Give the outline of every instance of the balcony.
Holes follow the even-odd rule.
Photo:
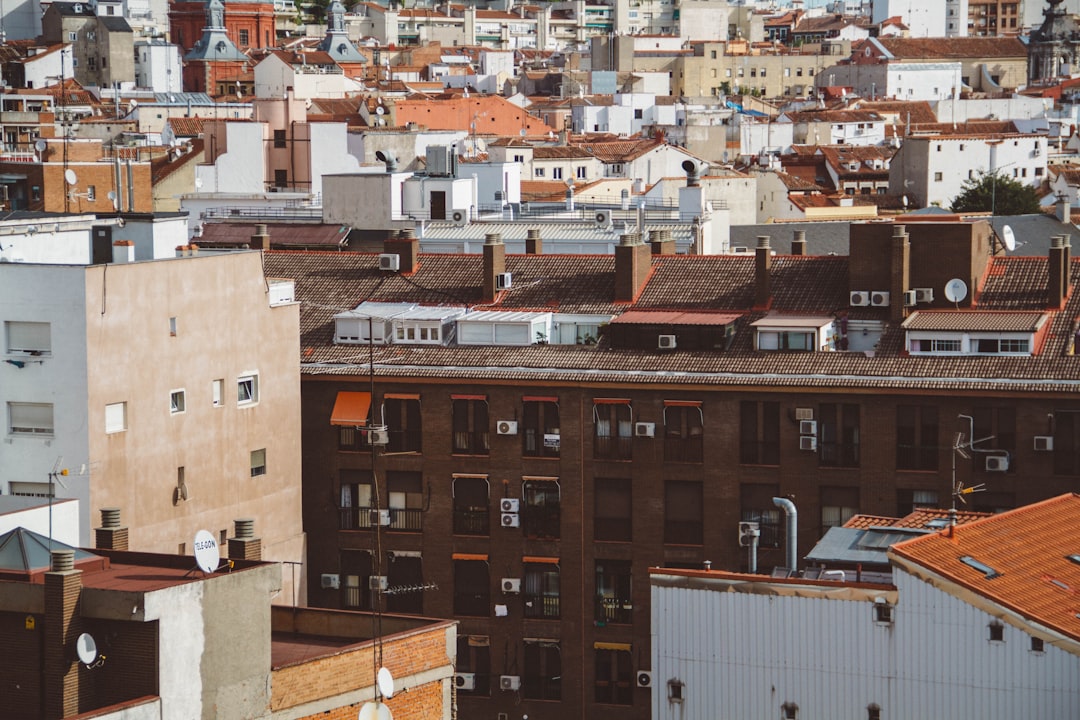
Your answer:
[[[633,618],[633,609],[632,602],[628,599],[612,597],[600,597],[598,605],[596,621],[605,624],[632,624]]]
[[[667,437],[664,441],[664,458],[666,462],[703,463],[703,438],[700,434],[686,438],[678,437]]]
[[[487,507],[469,507],[455,510],[453,514],[453,533],[459,535],[471,535],[488,536],[490,531],[490,513]]]
[[[632,460],[632,452],[633,438],[620,436],[599,436],[594,438],[594,459],[617,460]]]

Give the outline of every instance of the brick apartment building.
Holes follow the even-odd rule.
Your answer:
[[[792,497],[798,509],[798,545],[803,555],[826,530],[856,513],[903,516],[919,505],[949,506],[954,458],[958,482],[987,484],[967,508],[998,511],[1073,490],[1080,467],[1080,365],[1071,357],[1080,305],[1072,289],[1078,270],[1066,241],[1055,240],[1047,258],[1004,257],[985,223],[865,223],[851,227],[851,257],[809,256],[798,238],[791,256],[773,256],[765,239],[752,255],[679,257],[661,235],[651,246],[628,235],[613,256],[544,256],[541,237],[530,240],[530,254],[510,256],[493,236],[481,256],[419,254],[413,239],[387,241],[388,260],[362,254],[267,252],[267,274],[296,280],[301,316],[304,519],[309,541],[309,599],[313,605],[417,613],[458,620],[459,707],[464,717],[526,714],[534,720],[573,717],[649,718],[652,688],[638,686],[637,671],[650,669],[649,567],[746,569],[746,549],[738,547],[738,522],[761,523],[760,569],[784,564],[784,520],[771,498]],[[970,461],[953,453],[958,433],[979,441]],[[385,577],[391,593],[369,592],[370,576]]]

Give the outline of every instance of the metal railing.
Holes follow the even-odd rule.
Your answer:
[[[488,536],[490,531],[490,511],[486,508],[469,508],[454,510],[453,517],[453,534]]]
[[[321,199],[310,206],[241,207],[229,206],[210,207],[203,211],[203,219],[209,219],[279,220],[288,219],[322,219]]]
[[[633,438],[628,436],[598,436],[594,438],[594,459],[622,460],[631,460],[632,456]]]
[[[631,624],[633,619],[633,607],[630,598],[606,597],[601,597],[598,604],[596,620],[604,623],[627,624]]]

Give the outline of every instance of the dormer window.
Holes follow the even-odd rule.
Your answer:
[[[837,334],[833,318],[786,316],[771,315],[752,323],[755,333],[755,349],[763,351],[801,351],[806,352],[835,350]]]
[[[1035,354],[1038,339],[1045,324],[1046,315],[1037,312],[999,313],[962,311],[956,312],[919,311],[912,314],[903,324],[906,334],[906,348],[911,355],[983,355],[1024,357]]]

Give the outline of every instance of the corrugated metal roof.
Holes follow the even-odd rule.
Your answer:
[[[493,311],[477,311],[469,313],[458,318],[458,322],[528,322],[538,319],[549,319],[553,314],[549,312]]]
[[[575,221],[561,222],[548,220],[535,222],[476,222],[459,227],[447,222],[435,222],[425,225],[420,241],[459,241],[482,243],[487,233],[499,233],[504,242],[524,242],[527,238],[529,229],[539,229],[544,243],[558,242],[577,243],[617,243],[623,231],[619,223],[615,223],[609,228],[598,227],[595,223]],[[676,243],[693,241],[693,231],[690,223],[672,223],[660,224],[648,223],[648,230],[670,230]]]
[[[927,534],[926,530],[907,528],[862,528],[832,527],[805,557],[808,562],[823,563],[854,563],[888,565],[887,549],[895,543],[910,540],[913,536]]]
[[[396,316],[395,319],[400,320],[441,320],[453,318],[457,316],[462,315],[466,312],[466,308],[460,307],[429,306],[427,307],[414,307]]]
[[[927,331],[946,331],[963,332],[968,331],[991,332],[1035,332],[1046,322],[1047,314],[1039,312],[1024,312],[1020,313],[977,311],[916,311],[904,321],[903,326],[906,330]]]
[[[752,327],[761,328],[819,328],[827,326],[835,320],[831,317],[810,317],[775,315],[771,314],[750,324]]]
[[[662,324],[667,325],[728,325],[739,319],[742,315],[730,313],[702,313],[675,311],[628,311],[611,320],[611,324],[625,324],[648,325]]]
[[[355,308],[336,314],[334,318],[364,318],[368,317],[385,319],[397,317],[403,313],[413,309],[416,305],[409,303],[395,303],[364,301]]]

